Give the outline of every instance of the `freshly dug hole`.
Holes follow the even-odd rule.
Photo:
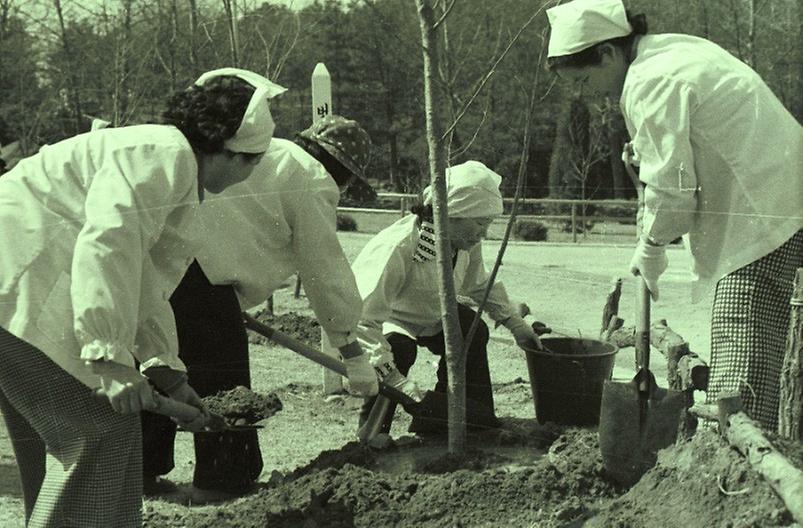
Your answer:
[[[222,391],[212,396],[208,396],[202,399],[210,412],[223,416],[230,425],[241,425],[252,424],[270,417],[282,410],[282,403],[275,393],[270,393],[266,395],[256,393],[243,386],[238,386],[233,389],[226,391]]]

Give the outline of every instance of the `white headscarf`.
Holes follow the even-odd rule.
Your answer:
[[[232,152],[247,153],[261,153],[266,151],[271,141],[275,126],[270,110],[268,100],[286,91],[286,88],[274,83],[262,75],[246,70],[235,68],[221,68],[204,73],[195,81],[195,85],[201,86],[214,77],[225,76],[232,76],[242,79],[254,87],[255,91],[244,114],[243,119],[235,135],[224,142],[224,147]]]
[[[449,217],[460,218],[494,217],[500,215],[503,211],[502,195],[499,189],[502,177],[478,161],[469,161],[446,169],[447,203]],[[432,189],[429,185],[423,192],[424,205],[432,204]]]
[[[548,49],[548,57],[555,57],[569,55],[579,52],[603,41],[628,35],[634,30],[627,19],[625,8],[621,0],[575,0],[546,10],[551,27],[551,31]]]

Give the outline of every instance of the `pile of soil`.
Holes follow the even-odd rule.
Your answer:
[[[432,438],[403,442],[379,452],[352,442],[338,450],[325,452],[307,465],[289,474],[275,478],[256,494],[216,508],[147,512],[145,527],[229,528],[284,527],[318,528],[329,527],[442,527],[505,526],[637,528],[651,526],[686,528],[690,526],[735,527],[775,527],[792,525],[791,517],[766,483],[714,432],[700,430],[692,440],[661,452],[658,464],[628,491],[607,479],[599,453],[596,431],[570,428],[555,438],[546,452],[528,445],[519,452],[529,454],[525,459],[508,456],[510,440],[533,444],[515,433],[472,439],[467,455],[461,459],[446,454],[442,443],[438,456],[432,457]],[[401,471],[393,471],[394,462],[403,459],[421,459],[422,463]],[[537,443],[543,442],[549,435],[541,435]]]
[[[688,443],[673,446],[660,452],[656,467],[646,473],[639,482],[624,495],[611,503],[606,509],[585,526],[592,528],[605,528],[655,526],[670,528],[685,528],[693,526],[728,527],[780,527],[794,525],[792,518],[781,501],[759,474],[752,470],[746,460],[712,431],[698,431]],[[796,464],[803,447],[775,443],[777,447]]]
[[[314,318],[293,312],[289,312],[282,314],[275,314],[271,315],[268,311],[263,309],[256,312],[254,316],[258,321],[316,348],[320,346],[321,331],[319,323]],[[256,333],[249,330],[248,333],[250,343],[263,345],[272,345],[273,343],[266,338]]]
[[[252,424],[270,417],[282,410],[282,403],[276,393],[258,394],[243,386],[238,386],[233,389],[219,392],[214,395],[203,398],[204,403],[210,412],[223,416],[227,423],[231,425],[243,425]]]

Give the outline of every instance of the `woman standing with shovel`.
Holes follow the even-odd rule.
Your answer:
[[[654,299],[658,299],[658,279],[668,266],[664,246],[684,234],[692,259],[695,276],[692,301],[697,303],[710,287],[715,286],[712,320],[712,366],[708,396],[714,401],[722,391],[740,390],[747,413],[771,431],[777,427],[778,390],[795,269],[803,264],[803,130],[754,70],[708,40],[683,34],[647,34],[645,17],[630,17],[620,0],[575,0],[547,11],[551,27],[548,66],[565,80],[580,84],[589,95],[617,98],[625,118],[635,155],[640,161],[640,180],[646,185],[642,234],[629,267],[645,279]]]
[[[230,76],[215,76],[171,98],[164,118],[171,125],[143,125],[81,134],[48,147],[20,162],[0,180],[0,407],[11,437],[21,478],[28,527],[141,527],[141,442],[138,411],[155,408],[156,399],[146,379],[133,367],[136,360],[150,380],[174,398],[199,409],[198,419],[181,425],[196,430],[206,421],[198,395],[188,385],[178,356],[173,317],[167,301],[198,247],[190,237],[192,217],[205,192],[216,193],[248,177],[269,144],[271,119],[267,100],[275,87],[262,77],[250,82]]]
[[[435,392],[445,393],[447,385],[445,351],[438,291],[431,188],[427,187],[423,194],[423,205],[381,232],[366,245],[352,265],[364,306],[359,329],[359,338],[363,347],[372,357],[372,363],[381,371],[398,368],[398,374],[385,377],[385,381],[416,398],[417,389],[400,375],[407,375],[416,360],[418,347],[423,346],[440,357]],[[481,302],[488,280],[480,244],[494,218],[502,213],[501,177],[480,162],[470,161],[447,169],[447,202],[449,218],[449,233],[457,294]],[[481,322],[467,353],[466,376],[466,397],[493,412],[494,405],[487,355],[488,327]],[[487,312],[494,321],[500,322],[510,330],[519,346],[541,349],[539,338],[511,305],[503,285],[496,281],[491,290],[487,302]],[[465,334],[471,325],[476,311],[461,303],[458,310],[462,330]],[[386,413],[380,432],[389,433],[395,408],[392,404]],[[375,402],[373,398],[365,401],[360,417],[360,426],[366,421]],[[418,423],[414,420],[411,431],[415,432]]]

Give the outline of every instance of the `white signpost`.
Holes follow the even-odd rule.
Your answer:
[[[312,122],[314,123],[327,116],[332,114],[331,78],[329,72],[323,63],[318,63],[315,67],[311,79],[312,109]],[[326,396],[343,392],[343,381],[340,375],[324,368],[323,373],[323,391]],[[339,359],[339,352],[329,344],[325,334],[322,329],[321,334],[321,348],[324,353]]]

